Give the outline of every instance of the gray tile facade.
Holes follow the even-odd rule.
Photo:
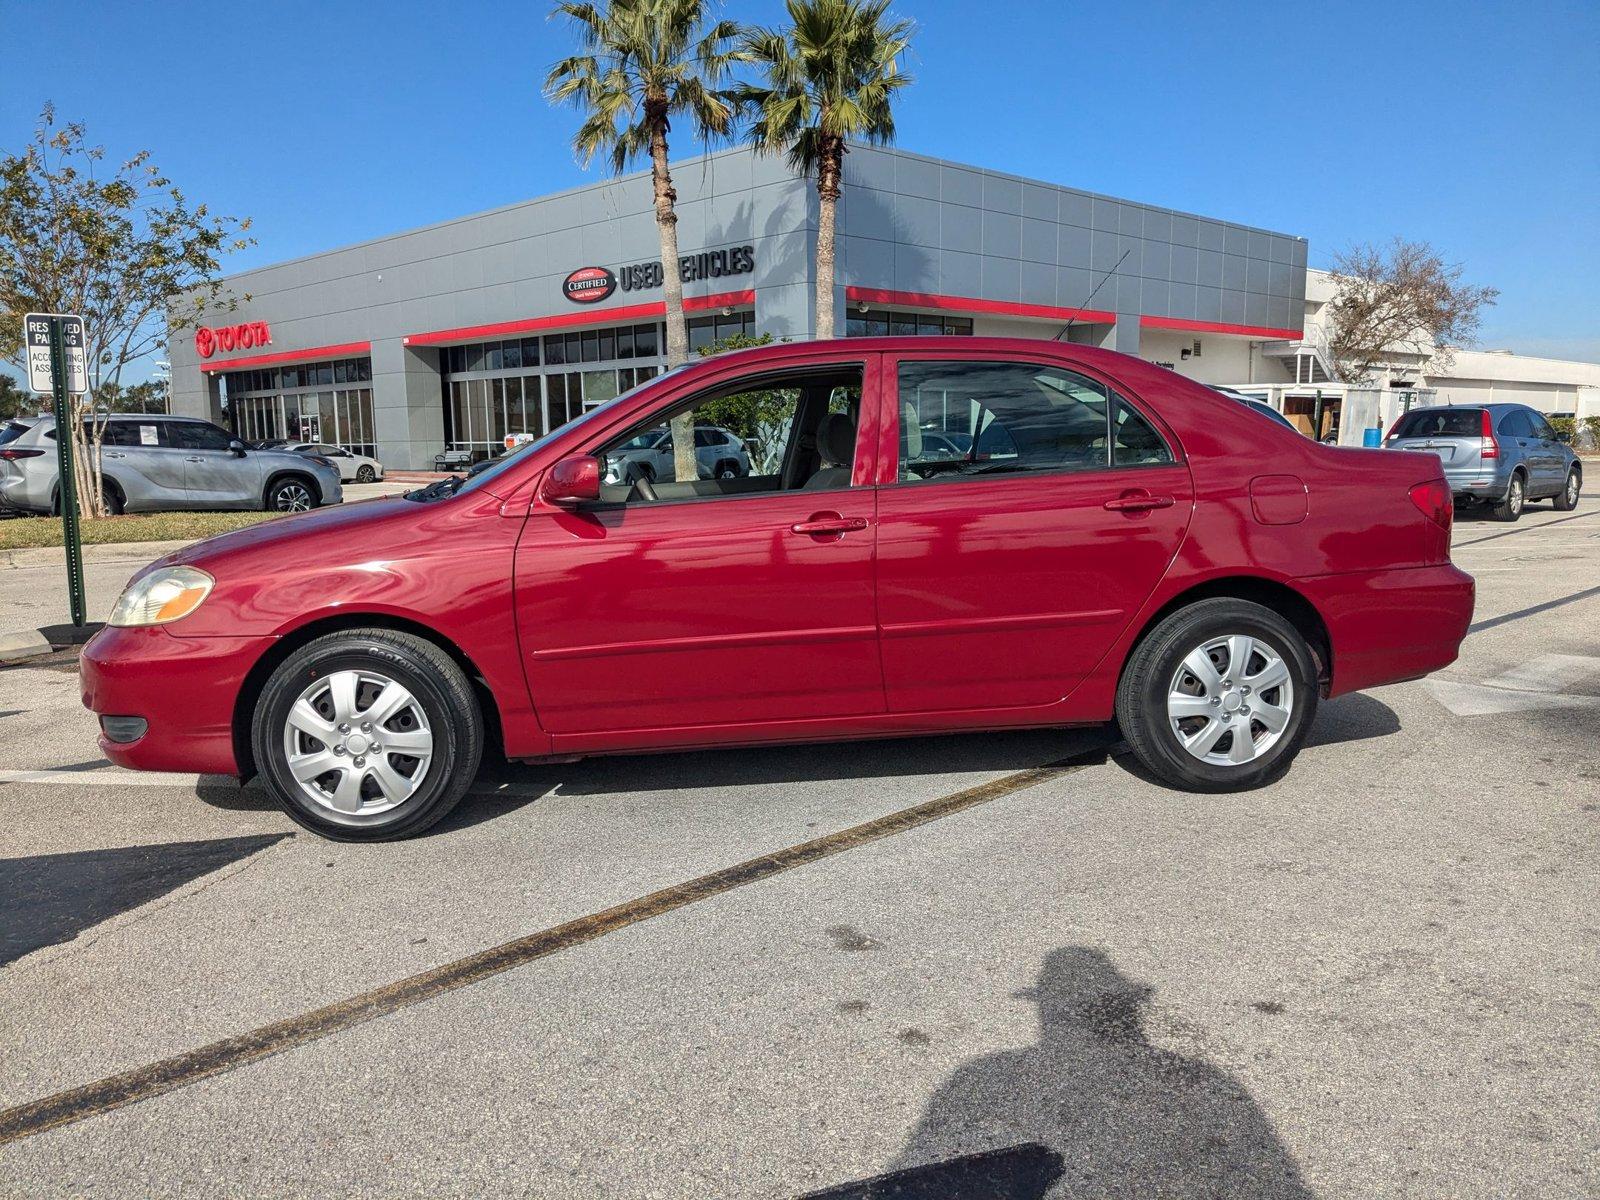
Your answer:
[[[847,158],[845,196],[840,206],[837,313],[844,319],[846,289],[856,287],[970,299],[975,313],[1004,312],[1008,306],[1071,311],[1083,306],[1116,314],[1104,328],[1104,344],[1137,353],[1141,318],[1165,318],[1298,331],[1304,306],[1306,245],[1302,239],[889,149],[853,147]],[[637,174],[240,274],[226,281],[234,295],[251,297],[223,322],[268,321],[273,332],[272,354],[290,354],[351,342],[372,343],[374,406],[380,456],[393,467],[426,466],[443,443],[438,350],[405,345],[409,335],[580,313],[603,325],[610,311],[659,300],[660,292],[617,292],[585,310],[564,299],[561,283],[577,267],[649,261],[658,253],[648,179]],[[753,273],[686,284],[688,296],[754,289],[756,326],[780,336],[803,336],[811,330],[816,204],[811,187],[777,161],[738,148],[677,164],[680,253],[752,245]],[[216,382],[203,375],[191,335],[170,345],[175,411],[221,417]],[[1040,314],[1041,337],[1059,328]],[[244,356],[218,353],[213,363]]]

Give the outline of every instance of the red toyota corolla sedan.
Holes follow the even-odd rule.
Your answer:
[[[1306,736],[1320,697],[1421,676],[1454,661],[1472,615],[1474,581],[1449,563],[1451,499],[1436,456],[1323,447],[1212,391],[1138,359],[1072,344],[988,338],[902,338],[776,345],[718,356],[668,373],[590,412],[468,479],[266,523],[195,545],[152,564],[133,581],[83,656],[84,703],[100,715],[102,751],[125,767],[262,777],[297,822],[334,839],[390,839],[415,834],[439,820],[464,795],[491,733],[512,759],[1116,721],[1144,767],[1173,786],[1205,792],[1254,787],[1284,772]]]

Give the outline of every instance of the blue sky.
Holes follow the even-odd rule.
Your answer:
[[[1481,345],[1600,361],[1600,6],[1590,0],[1556,3],[1172,4],[902,0],[896,11],[918,22],[913,86],[899,107],[899,145],[914,151],[1307,236],[1314,267],[1354,240],[1428,239],[1503,296],[1486,317]],[[45,99],[115,154],[143,147],[187,192],[221,212],[252,216],[259,245],[229,260],[230,270],[270,262],[546,193],[584,181],[568,147],[575,118],[542,100],[538,82],[570,40],[542,3],[295,2],[247,4],[0,0],[0,147],[20,147]],[[771,23],[782,11],[772,0],[727,5],[737,19]]]

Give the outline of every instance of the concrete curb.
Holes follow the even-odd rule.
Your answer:
[[[41,631],[34,630],[20,633],[0,633],[0,666],[50,654],[54,651],[51,644]]]
[[[15,633],[0,634],[0,666],[48,655],[59,649],[82,645],[105,626],[103,622],[89,622],[81,627],[64,624],[46,626],[39,629]]]
[[[83,546],[83,560],[86,566],[95,564],[125,562],[146,563],[194,543],[192,539],[148,542],[111,543]],[[64,568],[64,550],[61,546],[20,548],[0,551],[0,569],[34,569],[42,567]]]

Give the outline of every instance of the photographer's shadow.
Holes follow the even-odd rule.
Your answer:
[[[1150,1045],[1144,1026],[1151,988],[1125,978],[1102,951],[1073,945],[1047,954],[1036,987],[1018,995],[1038,1005],[1040,1035],[1033,1045],[983,1056],[960,1067],[940,1086],[906,1143],[894,1173],[825,1192],[828,1197],[924,1197],[974,1195],[1021,1200],[1056,1184],[1061,1195],[1302,1198],[1312,1196],[1292,1156],[1250,1094],[1226,1072],[1200,1059]],[[988,1165],[992,1174],[974,1191],[971,1173]]]

